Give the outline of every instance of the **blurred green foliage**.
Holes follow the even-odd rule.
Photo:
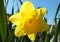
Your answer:
[[[2,38],[2,42],[8,41],[7,40],[7,35],[8,37],[7,32],[7,19],[6,14],[7,16],[6,11],[6,9],[4,7],[4,0],[0,0],[0,32],[1,36],[0,37]]]

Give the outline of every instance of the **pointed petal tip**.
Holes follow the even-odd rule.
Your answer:
[[[33,32],[33,34],[28,35],[29,39],[34,42],[36,36]]]

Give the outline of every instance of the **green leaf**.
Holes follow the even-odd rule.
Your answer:
[[[53,42],[57,42],[57,38],[60,30],[60,18],[58,22],[58,23],[55,28],[55,36]]]
[[[21,5],[23,4],[21,0],[18,1],[22,4]]]
[[[4,2],[3,1],[5,0],[0,0],[0,31],[2,39],[2,42],[8,41],[6,40],[7,38],[6,39],[7,35],[6,33],[8,32],[6,32],[7,30],[7,20],[6,15],[6,11],[4,7]]]
[[[12,5],[12,16],[14,13],[14,7]]]
[[[6,7],[7,8],[9,0],[7,0]]]
[[[54,31],[55,35],[54,33],[54,38],[53,42],[57,42],[57,38],[60,30],[60,18],[57,24],[57,18],[56,18],[60,9],[60,3],[59,3],[55,16],[54,20],[55,18],[55,33]]]
[[[60,3],[59,3],[56,13],[54,19],[55,21],[55,25],[57,21],[56,18],[60,9]]]

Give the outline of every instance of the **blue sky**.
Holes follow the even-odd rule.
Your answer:
[[[34,4],[35,8],[40,7],[45,7],[46,8],[48,12],[47,15],[44,16],[47,18],[48,24],[54,24],[54,18],[56,11],[57,8],[59,3],[60,3],[60,0],[29,0]],[[20,7],[21,5],[18,0],[14,0],[9,0],[9,2],[6,10],[7,12],[7,13],[11,14],[12,9],[12,5],[14,8],[14,13],[16,13],[18,9],[17,7],[21,8]],[[26,1],[27,0],[22,0],[22,2]],[[14,5],[13,2],[13,1],[14,1]],[[59,13],[60,15],[60,12]]]

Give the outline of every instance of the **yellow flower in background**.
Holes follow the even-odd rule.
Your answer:
[[[46,12],[46,8],[40,8],[36,10],[31,2],[27,1],[23,3],[20,9],[20,12],[17,13],[11,16],[9,19],[12,23],[16,25],[15,32],[14,32],[17,37],[24,36],[24,35],[28,35],[28,36],[33,42],[35,40],[35,36],[37,32],[43,32],[49,29],[48,25],[47,24],[43,19],[43,15],[44,16]]]

